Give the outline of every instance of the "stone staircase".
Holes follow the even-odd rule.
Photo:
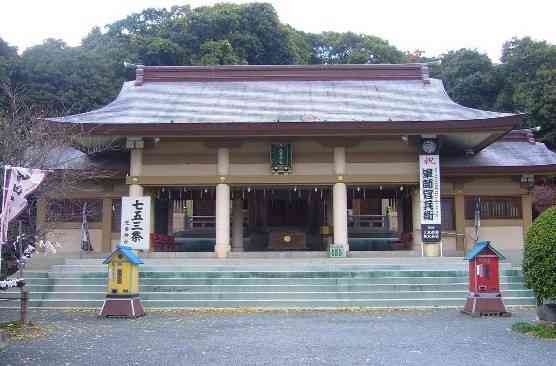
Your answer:
[[[414,258],[355,258],[339,259],[317,258],[240,258],[223,260],[195,258],[184,258],[146,259],[140,274],[141,300],[146,308],[252,307],[279,308],[330,308],[353,307],[385,308],[444,307],[462,307],[467,293],[467,263],[458,258]],[[46,308],[101,307],[106,289],[107,277],[106,268],[99,259],[67,259],[64,265],[52,265],[48,271],[27,271],[25,276],[30,294],[30,307]],[[503,264],[501,270],[501,281],[505,305],[534,305],[535,301],[532,292],[524,287],[520,269]],[[17,303],[0,303],[0,307],[17,307]]]

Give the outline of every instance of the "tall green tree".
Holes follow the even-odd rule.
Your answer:
[[[510,109],[527,113],[526,118],[527,125],[531,127],[541,127],[537,133],[540,138],[551,146],[556,148],[556,45],[550,44],[544,41],[536,41],[528,37],[519,39],[515,38],[504,44],[500,68],[503,72],[505,84],[498,97],[498,103],[501,108]]]
[[[11,46],[0,37],[0,115],[1,115],[8,110],[10,102],[10,95],[15,88],[14,81],[14,77],[19,59],[16,47]]]
[[[312,41],[313,51],[312,63],[323,64],[366,64],[389,63],[403,63],[406,59],[406,55],[401,51],[384,40],[374,36],[349,32],[344,33],[332,32],[326,32],[319,34],[315,34],[310,37]]]
[[[203,65],[217,65],[240,64],[244,64],[247,62],[240,58],[235,52],[231,44],[226,40],[222,40],[218,41],[206,41],[201,45],[199,58],[196,63]]]
[[[100,55],[80,47],[68,47],[62,40],[48,39],[43,44],[29,48],[22,54],[19,66],[18,85],[24,88],[24,94],[28,105],[44,106],[47,110],[59,113],[80,113],[107,104],[121,86],[121,80],[118,80],[114,72]]]
[[[456,51],[451,51],[441,56],[441,61],[439,66],[432,69],[432,76],[443,80],[446,90],[452,99],[461,104],[468,107],[491,110],[495,108],[498,94],[502,86],[502,76],[487,55],[471,49],[461,49]]]

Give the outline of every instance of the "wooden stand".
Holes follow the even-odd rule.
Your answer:
[[[506,311],[506,310],[500,293],[484,294],[476,294],[470,293],[468,297],[462,312],[474,317],[487,316],[499,316],[508,317],[512,314]]]
[[[139,295],[107,295],[103,305],[99,313],[99,317],[112,317],[135,318],[146,315],[140,300]]]

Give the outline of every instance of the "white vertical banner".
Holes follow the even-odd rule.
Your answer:
[[[37,189],[39,185],[43,182],[47,172],[42,170],[17,167],[10,167],[6,166],[5,169],[3,198],[2,207],[2,211],[0,217],[0,245],[7,241],[8,224],[12,221],[27,207],[28,203],[26,197]]]
[[[136,250],[149,250],[150,234],[151,208],[151,197],[147,196],[143,196],[141,197],[122,197],[121,231],[121,243]]]
[[[420,184],[420,208],[421,230],[422,241],[426,243],[429,242],[440,242],[441,238],[441,204],[440,181],[440,176],[439,155],[419,155]]]

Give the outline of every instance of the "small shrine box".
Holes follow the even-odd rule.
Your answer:
[[[488,315],[500,315],[507,316],[510,314],[506,310],[502,300],[500,289],[499,270],[499,260],[505,259],[503,255],[494,248],[489,241],[478,241],[469,251],[464,258],[469,261],[469,291],[468,298],[463,311],[464,313],[475,316]]]
[[[108,265],[108,285],[106,298],[100,312],[99,316],[136,317],[144,315],[144,310],[139,297],[139,273],[138,266],[144,262],[135,254],[131,248],[127,246],[119,245],[117,248],[103,263]]]

